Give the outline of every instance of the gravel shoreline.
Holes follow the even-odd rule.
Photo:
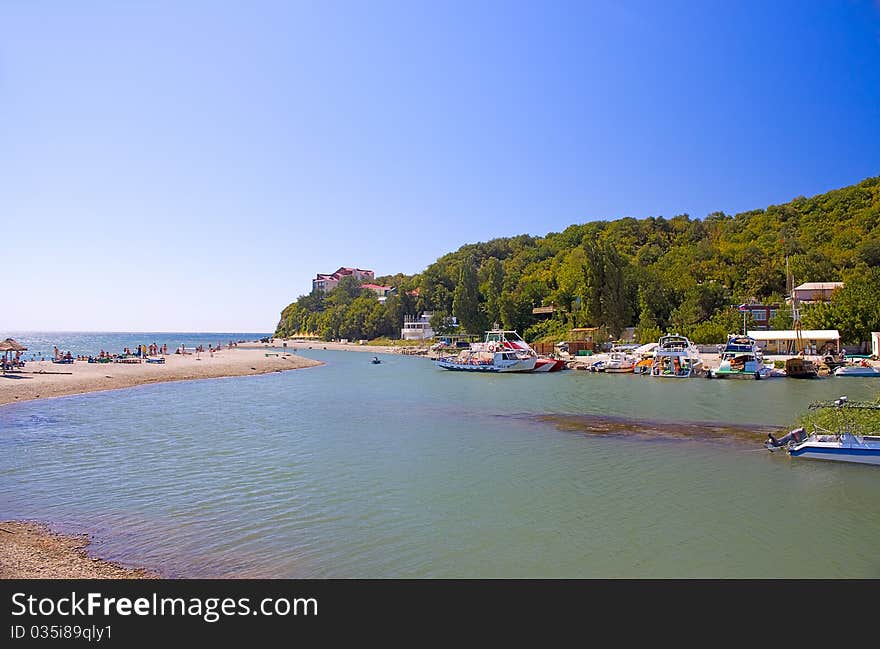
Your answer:
[[[91,539],[88,535],[67,535],[54,532],[45,524],[31,521],[2,521],[0,525],[0,579],[160,579],[158,575],[140,568],[132,568],[89,555],[88,550]]]

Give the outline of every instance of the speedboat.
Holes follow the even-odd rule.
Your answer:
[[[803,427],[793,430],[778,440],[771,433],[764,446],[771,451],[785,449],[791,457],[800,458],[840,461],[863,464],[880,465],[880,434],[859,434],[854,431],[846,411],[857,410],[880,410],[880,404],[850,402],[844,396],[830,403],[815,403],[810,405],[810,409],[835,409],[838,414],[837,420],[839,423],[836,431],[827,430],[814,423],[814,432],[809,435]]]
[[[837,368],[834,372],[834,376],[872,377],[876,377],[880,378],[880,368],[868,366],[843,366]]]
[[[371,361],[372,364],[380,364],[381,362],[381,360],[377,357],[374,356],[372,360]]]
[[[728,337],[728,340],[722,352],[722,358],[719,369],[707,371],[707,378],[742,378],[758,380],[772,376],[773,372],[770,368],[764,365],[762,352],[755,339],[749,336],[733,335]]]
[[[655,377],[688,378],[699,376],[704,373],[703,363],[698,350],[692,342],[684,336],[673,334],[660,337],[654,356],[649,375]]]

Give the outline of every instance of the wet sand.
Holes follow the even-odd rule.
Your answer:
[[[89,556],[87,550],[91,540],[87,535],[64,535],[51,532],[47,526],[35,522],[5,521],[0,523],[0,579],[151,579],[159,576],[142,569],[125,567],[109,561]]]
[[[218,351],[212,355],[206,352],[182,355],[168,354],[164,364],[142,363],[92,363],[77,361],[72,364],[56,364],[49,361],[27,362],[24,371],[0,375],[0,405],[22,401],[125,388],[146,384],[173,381],[255,375],[322,365],[321,362],[290,354],[276,353],[263,350],[234,348]]]

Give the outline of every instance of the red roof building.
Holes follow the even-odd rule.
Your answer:
[[[374,271],[356,268],[346,267],[341,267],[332,274],[324,274],[318,273],[313,281],[313,291],[319,290],[324,292],[328,292],[335,288],[338,284],[339,280],[346,276],[354,276],[356,280],[373,279],[375,276]]]

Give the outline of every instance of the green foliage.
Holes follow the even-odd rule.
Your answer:
[[[559,342],[566,338],[569,328],[565,323],[555,319],[548,318],[540,321],[530,327],[524,331],[523,338],[530,342]]]
[[[805,306],[802,318],[803,328],[814,329],[838,329],[843,340],[855,342],[870,340],[870,332],[880,330],[880,267],[866,268],[861,266],[846,275],[844,286],[833,293],[830,304],[821,303]]]
[[[453,294],[453,311],[465,332],[475,334],[481,333],[485,328],[485,318],[480,306],[480,298],[478,290],[476,273],[473,256],[469,255],[461,262],[458,281]]]
[[[837,408],[813,408],[800,418],[799,425],[804,427],[807,432],[834,433],[844,429],[859,435],[880,434],[880,410],[871,409]],[[876,403],[880,403],[879,398]]]
[[[723,342],[727,334],[742,331],[742,314],[730,313],[730,306],[745,301],[780,304],[786,291],[786,254],[796,285],[806,281],[845,281],[829,307],[805,308],[801,319],[805,328],[838,328],[846,342],[866,341],[868,332],[880,330],[880,180],[879,176],[832,192],[731,216],[717,211],[700,220],[684,215],[588,222],[540,237],[521,235],[468,244],[437,259],[420,274],[386,276],[375,281],[398,288],[397,295],[377,307],[374,295],[364,304],[357,286],[345,280],[331,293],[304,295],[283,310],[276,334],[315,333],[332,337],[363,338],[374,332],[397,339],[404,317],[430,310],[456,316],[466,331],[478,333],[495,322],[526,334],[527,339],[564,338],[569,327],[604,326],[616,337],[624,327],[635,325],[640,342],[654,342],[662,331],[674,330],[706,343]],[[769,322],[773,328],[791,329],[790,313],[782,308]],[[558,311],[548,320],[534,316],[531,309],[553,303]],[[418,298],[407,294],[418,287]]]
[[[456,328],[453,324],[450,315],[445,311],[440,310],[434,312],[430,319],[430,326],[436,335],[441,335],[453,333]]]
[[[688,337],[694,342],[700,344],[717,344],[725,342],[728,334],[743,333],[743,313],[735,308],[723,308],[718,310],[708,319],[692,326],[687,332]],[[746,331],[754,325],[751,313],[745,312],[745,325]]]

